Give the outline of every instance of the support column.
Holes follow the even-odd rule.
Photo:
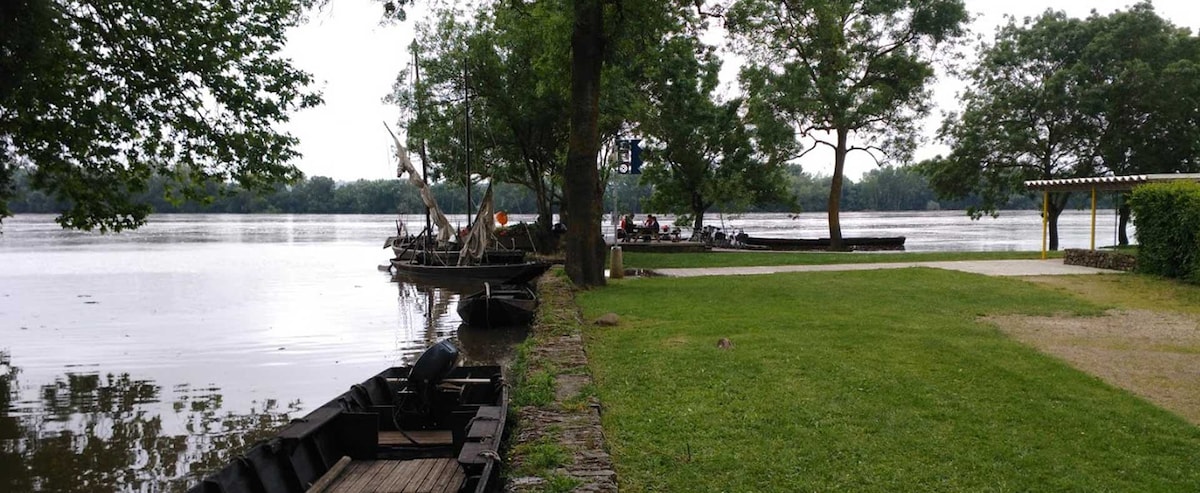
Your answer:
[[[1096,236],[1096,221],[1097,199],[1097,191],[1095,187],[1092,188],[1091,205],[1091,232],[1090,239],[1091,237],[1090,250],[1094,251],[1096,248],[1095,244]]]
[[[1043,191],[1042,239],[1041,258],[1044,260],[1048,258],[1047,251],[1048,218],[1048,200],[1049,194],[1048,189]]]

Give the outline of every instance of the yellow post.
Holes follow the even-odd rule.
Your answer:
[[[1042,236],[1042,244],[1041,257],[1044,261],[1048,257],[1047,252],[1048,217],[1048,199],[1049,193],[1047,188],[1043,195],[1043,213]]]
[[[1096,230],[1096,212],[1097,204],[1096,189],[1094,186],[1092,190],[1091,213],[1092,211],[1091,220],[1091,241],[1090,248],[1093,252],[1096,248],[1095,246]]]

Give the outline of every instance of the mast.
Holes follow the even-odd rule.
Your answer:
[[[413,63],[415,79],[414,94],[420,88],[419,51],[419,46],[415,41],[413,44]],[[432,227],[429,208],[425,207],[425,227],[426,234],[424,235],[425,249],[426,251],[430,250],[430,241],[432,234]],[[420,141],[420,152],[422,159],[422,181],[428,184],[426,177],[428,176],[427,165],[425,142],[424,137]],[[421,115],[421,98],[417,94],[417,114]]]
[[[467,225],[473,224],[471,191],[472,185],[471,181],[470,162],[471,157],[470,150],[470,104],[469,81],[469,73],[465,56],[463,69],[464,81],[465,129],[464,141],[465,147],[465,160],[464,164],[465,170],[466,194],[466,207]]]

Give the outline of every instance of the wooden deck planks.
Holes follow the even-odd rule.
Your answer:
[[[429,459],[358,461],[352,461],[335,477],[331,479],[322,491],[333,493],[426,493],[448,491],[457,491],[466,479],[465,474],[455,459],[451,458]]]
[[[415,443],[402,433],[397,431],[380,431],[378,440],[379,446],[392,446],[425,445],[433,446],[438,445],[449,445],[453,444],[453,438],[452,433],[448,430],[423,430],[421,431],[406,431],[407,435],[417,442]]]
[[[413,491],[414,493],[419,492],[430,492],[440,488],[441,481],[443,477],[444,472],[449,472],[450,466],[457,467],[457,463],[443,460],[437,463],[432,467],[430,472],[418,486]]]

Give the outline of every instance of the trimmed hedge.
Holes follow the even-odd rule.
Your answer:
[[[1200,257],[1196,254],[1200,247],[1200,183],[1179,181],[1169,183],[1145,185],[1134,189],[1130,202],[1135,221],[1138,244],[1138,271],[1158,275],[1181,279],[1200,285]]]

